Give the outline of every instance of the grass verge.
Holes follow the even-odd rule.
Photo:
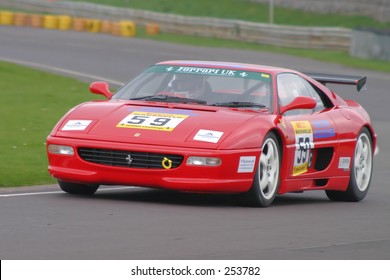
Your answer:
[[[0,153],[1,157],[0,166],[0,187],[49,184],[55,182],[49,175],[47,169],[47,161],[45,145],[46,138],[57,121],[74,105],[93,98],[89,93],[87,85],[76,80],[0,61],[0,87],[2,91],[0,98]]]

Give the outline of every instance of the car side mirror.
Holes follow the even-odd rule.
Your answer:
[[[96,81],[96,82],[91,83],[89,87],[91,93],[102,95],[109,99],[113,96],[113,93],[110,92],[109,85],[108,83],[100,81]]]
[[[297,97],[292,101],[292,102],[285,106],[281,106],[280,110],[280,114],[283,115],[285,112],[298,109],[313,109],[315,108],[317,104],[315,99],[311,97],[301,96]]]

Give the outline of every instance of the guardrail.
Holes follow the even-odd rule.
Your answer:
[[[162,32],[209,37],[242,41],[274,46],[326,50],[349,50],[351,43],[352,30],[347,28],[327,27],[306,27],[274,25],[250,22],[238,20],[230,20],[202,17],[196,17],[184,16],[131,9],[114,7],[81,2],[30,0],[2,0],[0,5],[16,8],[39,12],[70,15],[76,17],[98,18],[104,20],[130,20],[141,26],[145,26],[148,23],[152,22],[159,25],[159,30]]]

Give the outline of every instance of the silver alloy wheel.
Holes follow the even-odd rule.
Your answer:
[[[356,183],[359,190],[363,192],[368,188],[370,181],[372,166],[372,149],[370,140],[368,136],[363,132],[358,138],[355,150],[354,167],[354,174],[356,179]]]
[[[258,172],[259,180],[260,184],[260,190],[263,195],[265,199],[271,199],[275,193],[278,185],[279,173],[279,158],[278,147],[273,138],[268,138],[263,145],[259,165],[260,172]]]

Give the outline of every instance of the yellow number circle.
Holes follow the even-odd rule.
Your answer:
[[[171,160],[166,157],[164,157],[162,161],[162,165],[164,169],[168,169],[172,168],[172,160]]]

